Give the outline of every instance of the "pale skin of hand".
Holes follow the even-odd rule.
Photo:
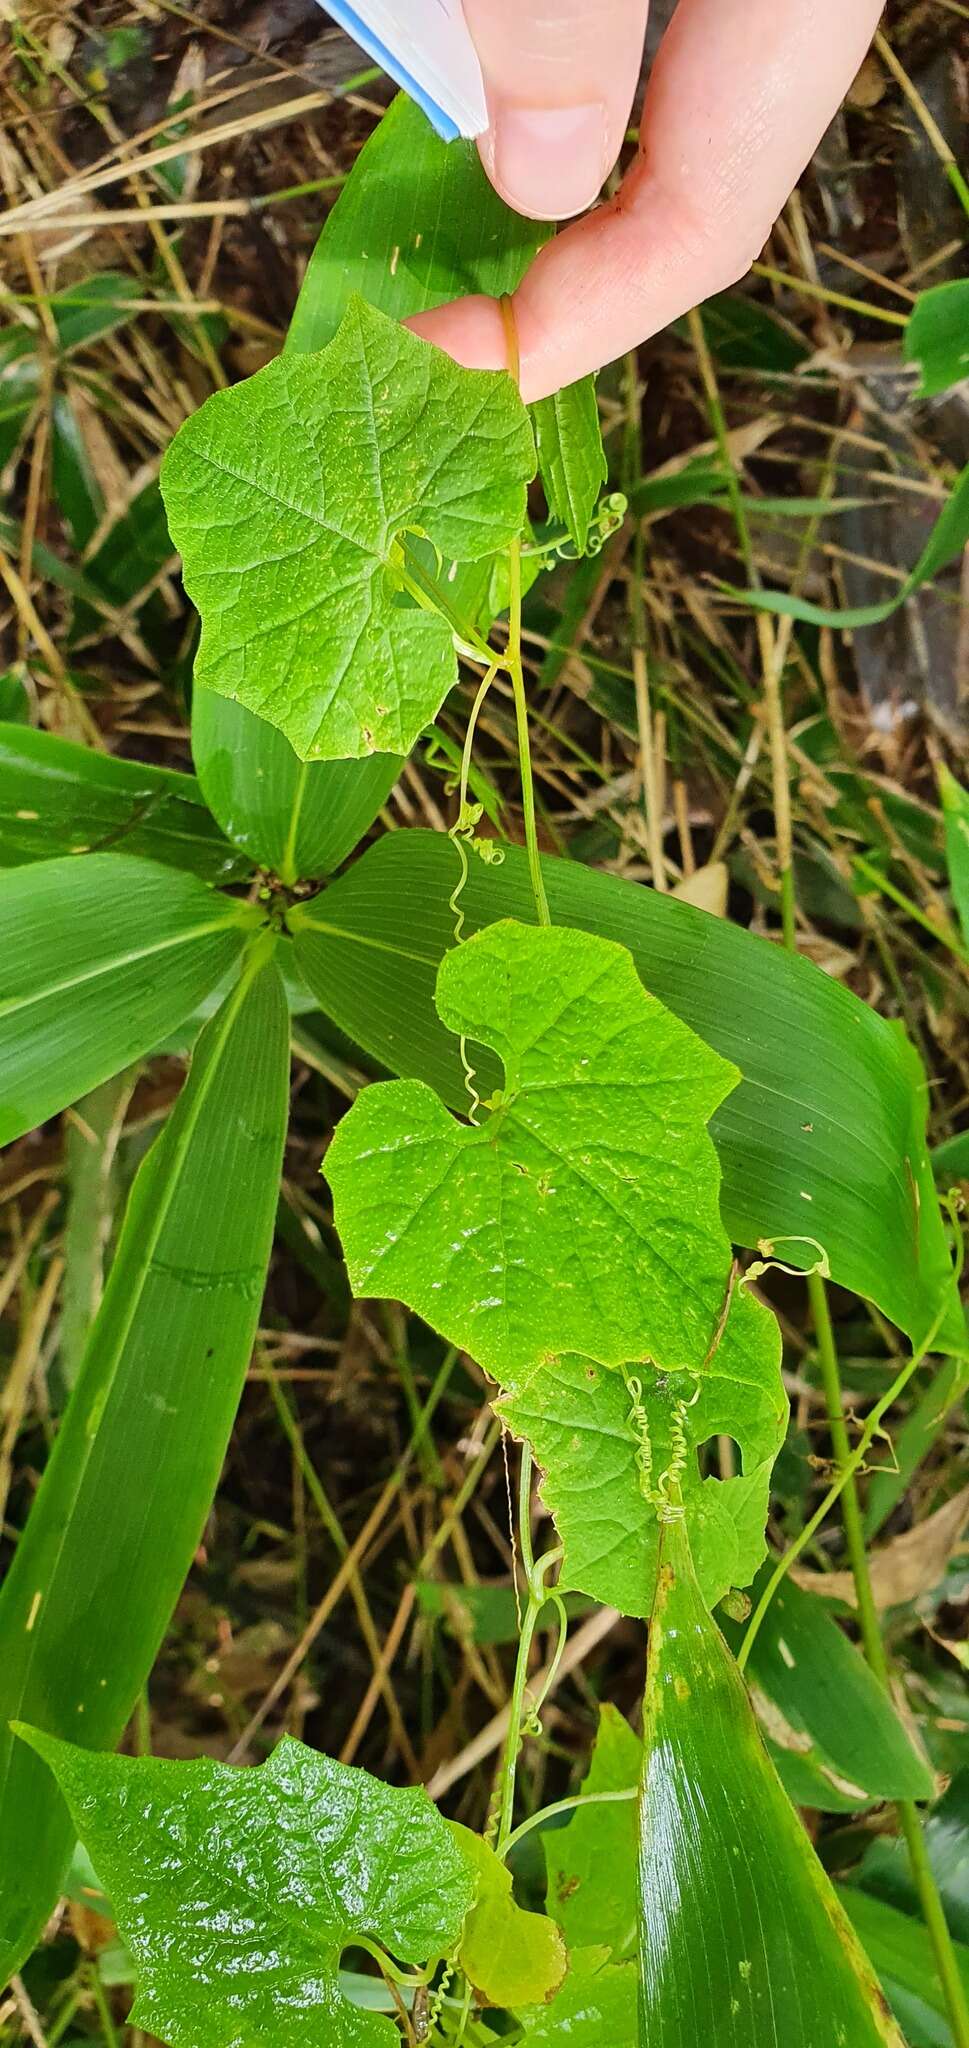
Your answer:
[[[639,70],[648,0],[462,0],[483,69],[491,122],[478,147],[490,179],[511,205],[536,218],[561,220],[582,213],[538,254],[514,297],[522,394],[529,401],[543,397],[626,352],[747,272],[857,73],[879,20],[880,0],[680,0],[650,76],[641,116],[639,153],[614,198],[586,213],[615,164],[629,120]],[[407,323],[468,367],[507,368],[506,332],[497,303],[481,296],[463,299]]]

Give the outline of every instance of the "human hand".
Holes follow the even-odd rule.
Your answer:
[[[523,396],[530,401],[549,394],[628,350],[747,272],[860,66],[881,13],[881,0],[680,0],[650,77],[641,119],[639,154],[615,198],[577,221],[540,251],[514,297]],[[544,219],[565,218],[591,205],[619,154],[638,77],[648,0],[463,0],[482,66],[492,123],[479,149],[498,192],[517,210]],[[408,324],[470,368],[506,367],[505,333],[497,303],[476,295],[411,320]]]

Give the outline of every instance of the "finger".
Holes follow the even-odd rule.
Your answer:
[[[502,196],[518,211],[541,219],[561,219],[582,211],[594,201],[619,154],[639,76],[648,0],[554,0],[464,0],[464,9],[482,66],[491,124],[479,147],[486,170]]]
[[[879,17],[879,0],[682,0],[656,60],[643,111],[640,153],[615,200],[567,229],[540,252],[514,298],[523,394],[528,401],[549,394],[626,351],[702,300],[736,282],[749,269],[859,67]],[[470,367],[505,367],[504,331],[493,302],[472,297],[409,323]]]

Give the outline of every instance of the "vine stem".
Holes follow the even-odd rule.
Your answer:
[[[550,1688],[563,1651],[567,1626],[564,1606],[556,1590],[545,1587],[546,1576],[561,1558],[561,1548],[557,1546],[535,1561],[531,1533],[531,1497],[533,1462],[530,1447],[523,1445],[520,1465],[518,1507],[518,1543],[527,1586],[527,1602],[521,1622],[506,1738],[498,1780],[499,1798],[495,1853],[503,1860],[511,1842],[518,1755],[522,1735],[531,1648],[541,1612],[550,1601],[558,1607],[559,1643],[547,1675],[543,1691],[533,1710],[537,1711]]]
[[[806,1275],[817,1340],[820,1370],[838,1477],[819,1509],[775,1569],[748,1627],[738,1662],[743,1671],[766,1609],[780,1580],[837,1498],[841,1499],[846,1545],[855,1587],[863,1649],[870,1668],[891,1699],[891,1676],[873,1592],[855,1476],[881,1419],[926,1354],[942,1322],[942,1311],[929,1335],[869,1417],[856,1451],[852,1454],[844,1415],[842,1382],[823,1276],[817,1270]],[[776,633],[767,613],[759,612],[757,626],[770,752],[784,948],[796,953],[796,903],[789,776],[782,678],[790,637],[790,621],[784,620]],[[896,1808],[946,2004],[955,2048],[969,2048],[969,2002],[961,1979],[939,1891],[930,1864],[915,1802],[900,1800]],[[716,375],[699,311],[690,314],[690,330],[725,475],[732,512],[750,587],[758,588],[759,580],[742,494],[732,459]]]
[[[509,544],[510,605],[507,662],[514,696],[526,847],[531,881],[539,926],[549,927],[551,922],[538,846],[534,790],[523,665],[521,651],[521,540],[517,538]]]

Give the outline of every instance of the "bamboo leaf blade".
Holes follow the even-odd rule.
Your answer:
[[[26,725],[0,723],[0,868],[108,849],[148,858],[193,873],[206,882],[232,881],[248,873],[249,863],[224,837],[201,798],[198,783],[188,774],[103,754]]]
[[[753,1644],[748,1669],[758,1713],[783,1780],[783,1758],[809,1758],[819,1769],[823,1804],[825,1777],[833,1789],[881,1799],[931,1799],[935,1783],[929,1766],[915,1748],[887,1696],[856,1646],[850,1641],[819,1597],[802,1589],[788,1576],[776,1590]],[[743,1626],[717,1617],[729,1644],[736,1650],[743,1636]],[[750,1596],[755,1606],[772,1566],[766,1566]]]
[[[830,608],[781,592],[766,590],[752,591],[725,585],[725,594],[756,609],[791,617],[800,622],[842,629],[856,629],[885,622],[923,586],[963,552],[969,537],[969,468],[968,464],[961,472],[941,510],[920,557],[910,572],[896,587],[892,596],[882,602],[860,607]]]
[[[443,143],[419,108],[402,92],[395,100],[359,154],[311,256],[287,338],[286,350],[316,352],[332,339],[355,293],[394,319],[402,320],[472,292],[500,298],[515,291],[531,259],[553,231],[550,225],[525,218],[506,206],[485,174],[473,142]]]
[[[176,1030],[234,965],[260,913],[212,891],[195,877],[115,853],[42,862],[6,873],[0,883],[0,1143],[11,1142],[152,1049]]]
[[[229,840],[288,883],[328,875],[341,864],[371,824],[399,776],[400,757],[377,753],[357,761],[301,762],[283,733],[232,699],[202,688],[195,693],[192,710],[192,754],[205,798]]]
[[[0,1596],[0,1633],[5,1645],[0,1684],[0,1976],[20,1968],[52,1907],[74,1837],[66,1811],[49,1774],[8,1729],[13,1717],[95,1747],[114,1745],[141,1690],[192,1559],[216,1483],[249,1359],[270,1248],[288,1103],[289,1018],[277,969],[249,970],[201,1036],[182,1095],[135,1181],[112,1270],[69,1405]]]
[[[644,1726],[640,1856],[641,2048],[695,2048],[699,2040],[718,2048],[803,2048],[905,2048],[888,2007],[852,1929],[764,1750],[741,1677],[698,1592],[683,1517],[668,1521],[650,1635]]]

